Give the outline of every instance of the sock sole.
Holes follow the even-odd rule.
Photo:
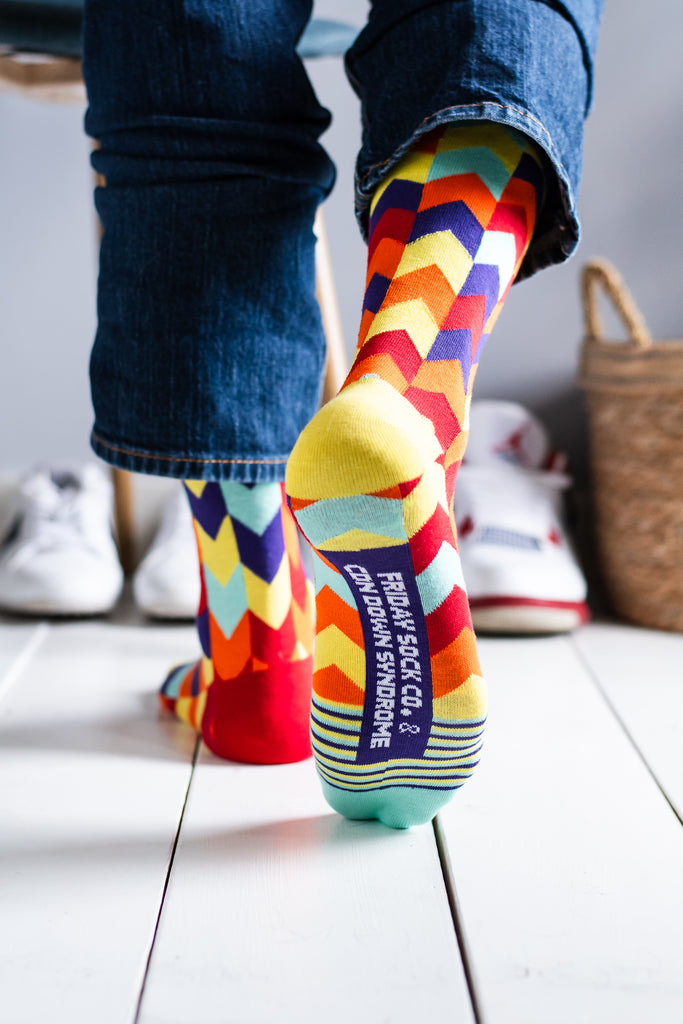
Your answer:
[[[287,488],[294,514],[316,554],[319,625],[315,659],[312,741],[324,793],[332,808],[349,818],[376,818],[394,828],[404,828],[429,821],[474,770],[480,745],[485,703],[464,590],[447,509],[443,468],[435,462],[439,444],[421,416],[391,387],[377,378],[364,378],[350,385],[323,409],[304,432],[289,461]]]

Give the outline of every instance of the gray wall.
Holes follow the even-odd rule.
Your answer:
[[[680,169],[683,159],[680,125],[682,86],[679,47],[683,18],[678,0],[608,0],[598,59],[595,103],[587,128],[583,184],[580,198],[583,238],[578,254],[567,264],[514,288],[483,359],[477,381],[477,396],[516,398],[540,412],[551,427],[557,443],[570,448],[581,463],[583,450],[583,414],[574,382],[581,325],[578,295],[580,261],[596,254],[611,258],[629,281],[656,337],[673,336],[681,332],[679,291],[683,265],[680,242]],[[91,417],[87,379],[88,352],[94,330],[95,228],[91,210],[88,141],[82,133],[82,106],[62,107],[3,94],[0,98],[0,318],[3,352],[0,376],[0,473],[10,473],[39,461],[87,459]],[[338,61],[324,60],[309,68],[320,98],[336,115],[325,141],[339,168],[338,184],[326,212],[347,345],[353,349],[364,276],[364,253],[351,212],[354,153],[359,136],[357,104]],[[367,5],[364,0],[318,2],[317,13],[362,23]]]

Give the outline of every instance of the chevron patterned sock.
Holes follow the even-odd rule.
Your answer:
[[[309,723],[313,640],[312,589],[303,569],[296,526],[285,504],[282,483],[247,485],[231,482],[186,481],[185,486],[191,507],[200,560],[201,594],[197,626],[203,657],[196,663],[175,668],[162,685],[161,704],[197,729],[210,750],[222,758],[258,764],[295,762],[310,756]]]
[[[451,507],[455,478],[465,447],[471,389],[481,348],[496,319],[531,238],[544,178],[532,144],[521,134],[498,125],[479,123],[443,128],[424,137],[398,164],[374,195],[371,211],[367,287],[356,359],[340,394],[322,409],[303,432],[289,460],[286,485],[292,511],[316,554],[317,631],[313,682],[312,743],[325,794],[331,806],[349,818],[376,818],[396,828],[428,821],[470,775],[477,763],[485,717],[486,700],[457,550]]]

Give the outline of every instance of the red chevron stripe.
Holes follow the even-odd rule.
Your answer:
[[[486,300],[484,295],[474,295],[472,296],[459,296],[455,298],[443,325],[443,330],[466,329],[471,329],[472,333],[481,333],[484,323],[486,311]]]
[[[459,635],[463,629],[472,627],[468,601],[465,592],[455,585],[452,591],[439,607],[425,617],[429,644],[430,657],[433,657],[449,645],[455,636]]]
[[[388,208],[374,227],[368,246],[368,257],[370,261],[380,241],[388,238],[405,244],[410,236],[416,214],[413,211],[395,208]]]
[[[430,419],[433,425],[437,437],[443,450],[450,444],[460,431],[460,426],[445,395],[438,393],[423,391],[410,386],[403,394],[419,412]]]
[[[247,611],[251,640],[251,653],[256,657],[272,666],[292,659],[297,640],[294,625],[291,606],[280,628],[274,629],[262,620],[251,611]]]
[[[520,259],[527,244],[527,219],[525,209],[515,205],[500,203],[492,216],[488,230],[504,232],[512,234],[515,240],[516,252],[516,262]]]
[[[382,353],[390,355],[398,368],[406,379],[410,380],[418,370],[423,361],[410,336],[406,330],[401,329],[383,332],[374,336],[366,342],[358,356],[356,362],[360,363],[371,357]],[[370,372],[368,368],[364,368],[364,373]]]
[[[444,541],[453,544],[453,532],[449,516],[442,506],[437,504],[434,512],[427,522],[410,539],[410,548],[415,574],[418,575],[428,567],[438,553]]]

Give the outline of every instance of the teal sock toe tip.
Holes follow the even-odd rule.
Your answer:
[[[387,787],[380,790],[353,793],[330,785],[325,780],[321,780],[323,793],[329,805],[342,816],[351,820],[377,820],[388,827],[399,830],[429,823],[442,807],[449,802],[456,790],[431,791],[426,789],[412,789],[404,787]]]

